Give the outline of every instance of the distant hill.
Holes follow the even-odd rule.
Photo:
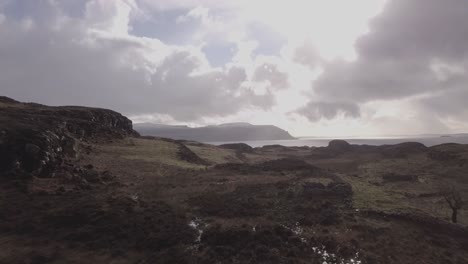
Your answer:
[[[213,125],[202,127],[198,127],[194,128],[186,126],[176,126],[147,123],[141,123],[139,124],[134,124],[134,129],[143,135],[152,136],[199,141],[205,142],[226,141],[239,141],[262,140],[274,140],[295,139],[287,131],[272,125],[254,125],[247,123],[230,123],[218,125]]]

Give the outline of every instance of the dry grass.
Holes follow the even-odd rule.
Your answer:
[[[407,207],[408,205],[405,201],[405,197],[402,195],[397,193],[385,191],[381,186],[377,186],[368,182],[364,179],[345,175],[341,175],[341,178],[352,185],[353,191],[353,206],[358,209],[370,209],[384,211],[391,211],[401,209]]]
[[[208,145],[202,145],[204,146],[196,145],[198,146],[192,145],[187,145],[187,147],[200,157],[210,162],[215,164],[228,163],[243,163],[239,158],[238,159],[234,150],[218,148],[214,146]]]
[[[130,138],[118,143],[100,146],[102,151],[116,155],[123,159],[132,160],[141,160],[141,161],[158,163],[183,168],[203,168],[204,166],[193,164],[179,159],[177,152],[178,152],[178,144],[160,140],[154,140]]]

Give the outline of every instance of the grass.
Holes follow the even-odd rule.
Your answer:
[[[358,209],[371,209],[385,211],[390,211],[407,207],[409,206],[404,202],[405,197],[399,193],[388,192],[384,190],[380,187],[369,183],[363,179],[361,179],[349,176],[341,176],[344,180],[352,185],[353,191],[353,206]]]
[[[194,164],[181,160],[178,156],[178,144],[160,140],[153,140],[130,138],[121,143],[102,146],[103,150],[114,154],[120,156],[120,158],[131,160],[141,160],[147,162],[162,163],[162,164],[174,166],[182,168],[204,168],[204,166]]]
[[[335,181],[331,180],[333,179],[322,177],[309,177],[311,178],[307,178],[304,182],[311,183],[320,183],[326,186],[327,185]]]
[[[216,164],[232,162],[233,163],[241,163],[242,161],[237,158],[234,150],[225,149],[217,148],[218,147],[208,145],[204,146],[187,145],[187,147],[200,157],[208,161]]]

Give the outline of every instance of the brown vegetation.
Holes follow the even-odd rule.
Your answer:
[[[415,143],[376,147],[351,145],[339,140],[324,148],[293,148],[274,146],[252,149],[239,145],[220,148],[205,144],[156,138],[139,138],[121,115],[106,110],[79,108],[49,108],[44,106],[19,103],[0,97],[0,153],[2,160],[0,183],[0,263],[201,263],[468,263],[468,237],[466,209],[460,205],[468,198],[467,164],[459,162],[468,158],[468,145],[451,145],[428,148]],[[453,186],[457,189],[440,191],[442,185]],[[456,153],[457,162],[453,162],[450,153]]]

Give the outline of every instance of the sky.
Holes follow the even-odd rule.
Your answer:
[[[197,126],[234,122],[248,122],[254,124],[272,124],[287,130],[294,136],[373,136],[468,132],[468,0],[291,0],[285,1],[251,0],[222,1],[216,0],[0,0],[0,94],[22,101],[35,102],[51,105],[79,105],[108,108],[121,112],[134,121]]]

